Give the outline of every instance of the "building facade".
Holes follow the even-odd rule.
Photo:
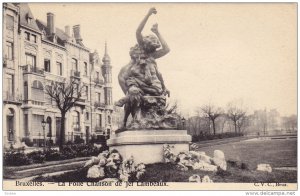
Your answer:
[[[113,115],[112,94],[112,76],[110,58],[107,52],[107,46],[105,43],[105,52],[104,56],[101,60],[97,51],[92,52],[83,44],[83,40],[80,33],[80,25],[76,25],[71,29],[67,25],[63,31],[55,26],[55,15],[52,13],[47,13],[47,22],[34,18],[29,6],[25,3],[3,3],[3,123],[4,146],[19,143],[24,140],[33,142],[35,146],[44,144],[45,140],[55,144],[59,141],[61,118],[60,112],[51,98],[45,92],[45,85],[51,85],[51,81],[60,81],[74,79],[78,80],[84,87],[84,92],[81,98],[66,116],[65,127],[65,134],[66,141],[72,141],[81,138],[87,143],[93,136],[108,135],[112,133],[112,119]],[[42,120],[46,121],[45,129],[42,128]]]

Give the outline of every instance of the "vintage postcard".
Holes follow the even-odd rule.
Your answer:
[[[282,191],[293,196],[297,188],[297,3],[25,3],[2,3],[2,85],[3,191],[30,190],[223,190]]]

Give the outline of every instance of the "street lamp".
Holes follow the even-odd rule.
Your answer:
[[[46,144],[46,138],[45,131],[46,121],[44,119],[41,121],[42,125],[44,134],[44,150],[45,152]]]
[[[181,120],[182,124],[182,128],[185,129],[185,120],[184,116]]]

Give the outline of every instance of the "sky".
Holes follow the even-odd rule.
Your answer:
[[[171,49],[170,53],[157,60],[158,68],[163,75],[166,86],[171,92],[170,102],[177,102],[181,111],[185,115],[193,115],[196,108],[206,104],[211,104],[225,108],[228,103],[237,100],[242,101],[249,114],[257,109],[270,109],[275,108],[283,115],[297,114],[297,8],[295,3],[278,4],[266,3],[257,4],[253,3],[218,3],[129,3],[125,4],[103,3],[67,3],[63,4],[53,3],[34,3],[29,5],[35,17],[46,22],[46,13],[51,12],[55,14],[55,26],[64,30],[65,25],[81,25],[81,34],[84,44],[92,51],[97,50],[102,58],[104,51],[104,44],[107,40],[109,54],[113,68],[113,97],[115,101],[124,96],[118,84],[117,76],[122,66],[126,65],[130,61],[129,48],[136,44],[135,32],[139,24],[151,7],[157,8],[157,14],[151,16],[143,31],[143,35],[151,34],[150,27],[157,22],[159,30]]]

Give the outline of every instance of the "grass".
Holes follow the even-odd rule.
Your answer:
[[[197,170],[179,171],[174,164],[166,163],[158,163],[156,164],[150,164],[146,166],[146,172],[140,180],[142,182],[157,182],[161,181],[166,182],[188,182],[189,177],[194,174],[197,174],[201,176],[208,175],[215,182],[224,182],[222,183],[231,182],[250,183],[259,182],[274,183],[278,182],[285,183],[297,183],[297,171],[275,171],[271,173],[256,171],[245,169],[241,169],[238,167],[229,165],[227,171],[209,172]],[[96,182],[101,179],[89,179],[86,177],[87,173],[87,169],[78,169],[80,170],[65,173],[57,176],[39,177],[35,178],[34,181],[53,182],[89,182],[93,181]]]
[[[187,182],[190,176],[194,174],[197,174],[201,176],[208,175],[215,182],[231,182],[250,183],[259,182],[274,183],[278,182],[285,183],[297,183],[297,171],[291,171],[275,170],[271,173],[256,171],[257,164],[263,163],[267,163],[274,167],[297,167],[297,140],[259,140],[257,141],[244,141],[201,148],[200,150],[205,152],[210,156],[212,156],[214,150],[219,149],[225,153],[226,160],[228,160],[228,166],[227,171],[209,172],[201,171],[197,170],[179,171],[174,164],[166,163],[159,163],[146,165],[146,172],[140,181],[147,182],[154,182],[158,181],[169,182]],[[80,169],[73,172],[68,172],[57,176],[43,177],[39,177],[34,180],[38,181],[61,182],[69,182],[78,181],[82,182],[93,181],[97,181],[100,179],[90,179],[86,178],[87,170],[85,169]]]
[[[272,168],[277,167],[297,167],[297,140],[258,140],[256,141],[244,141],[233,143],[229,143],[225,144],[206,147],[201,148],[200,151],[204,151],[208,156],[213,156],[213,151],[217,149],[221,150],[224,152],[226,160],[234,160],[239,162],[243,162],[248,164],[250,169],[256,169],[257,164],[264,163],[271,164]]]

